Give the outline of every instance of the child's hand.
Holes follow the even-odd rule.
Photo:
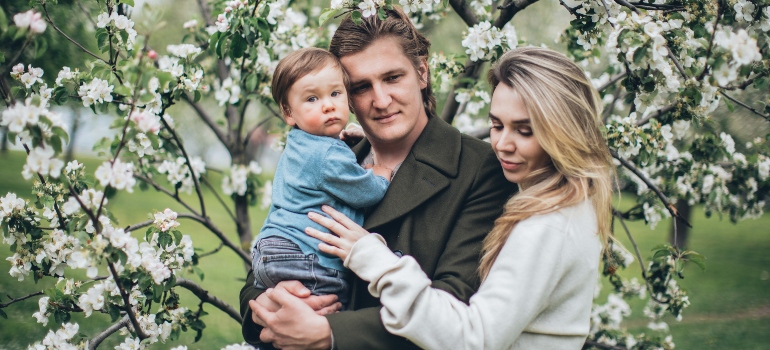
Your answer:
[[[344,141],[347,145],[352,146],[356,144],[362,140],[365,136],[363,130],[360,125],[353,123],[347,125],[345,129],[340,132],[340,140]]]
[[[375,175],[381,176],[390,181],[392,173],[392,170],[388,168],[381,165],[374,165],[370,167],[373,171]]]

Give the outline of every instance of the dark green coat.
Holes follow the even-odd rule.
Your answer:
[[[501,213],[504,204],[516,187],[504,178],[501,167],[489,144],[461,133],[439,118],[431,117],[427,125],[398,171],[384,198],[365,220],[364,227],[383,236],[392,250],[413,256],[433,282],[433,287],[445,290],[466,303],[479,286],[477,270],[482,239],[491,229],[495,220]],[[382,325],[379,314],[380,303],[367,292],[367,283],[355,278],[352,290],[351,310],[327,316],[338,349],[403,349],[416,347],[403,338],[389,334]],[[244,339],[251,344],[259,343],[259,328],[252,321],[248,302],[264,292],[253,287],[253,275],[251,271],[240,294],[241,315],[244,321],[242,328]],[[366,140],[353,148],[360,162],[370,152],[370,145]]]

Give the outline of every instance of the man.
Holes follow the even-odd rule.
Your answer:
[[[513,185],[505,180],[499,163],[488,144],[460,133],[435,116],[435,99],[432,95],[427,62],[429,43],[414,27],[403,12],[388,9],[385,21],[373,15],[356,26],[348,16],[340,25],[331,42],[330,51],[338,57],[350,76],[352,106],[368,138],[353,148],[360,163],[382,165],[393,170],[392,182],[384,199],[367,217],[364,226],[368,231],[381,233],[394,253],[412,255],[433,280],[433,287],[442,289],[467,302],[479,285],[477,272],[481,243],[513,191]],[[379,302],[368,293],[366,283],[358,279],[353,281],[350,311],[322,315],[335,309],[333,296],[312,296],[298,284],[286,283],[277,287],[286,289],[296,297],[273,300],[254,286],[251,272],[241,293],[241,313],[244,319],[242,332],[246,341],[252,344],[266,342],[282,348],[393,349],[415,348],[407,340],[387,333],[381,323]],[[281,310],[271,315],[269,323],[256,315],[257,304],[272,311]]]

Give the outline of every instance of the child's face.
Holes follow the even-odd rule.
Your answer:
[[[348,98],[343,79],[343,74],[340,67],[329,63],[324,67],[305,76],[296,81],[290,89],[288,95],[289,109],[286,113],[285,119],[289,125],[298,127],[302,130],[311,134],[322,136],[337,137],[347,124],[349,116]]]

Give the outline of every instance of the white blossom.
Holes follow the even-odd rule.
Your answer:
[[[111,186],[116,189],[121,190],[125,189],[129,193],[133,193],[133,187],[136,182],[133,176],[133,163],[123,163],[120,159],[116,159],[113,163],[106,161],[99,166],[95,172],[95,176],[102,186]]]
[[[96,102],[101,103],[108,102],[112,102],[113,98],[111,94],[115,86],[109,85],[108,81],[97,78],[94,78],[89,84],[83,83],[78,90],[78,94],[82,99],[84,107],[88,107]]]
[[[28,28],[31,32],[39,34],[44,32],[47,26],[46,22],[42,17],[41,13],[37,12],[33,10],[28,10],[27,12],[15,14],[13,18],[14,24],[18,27],[24,29]]]

